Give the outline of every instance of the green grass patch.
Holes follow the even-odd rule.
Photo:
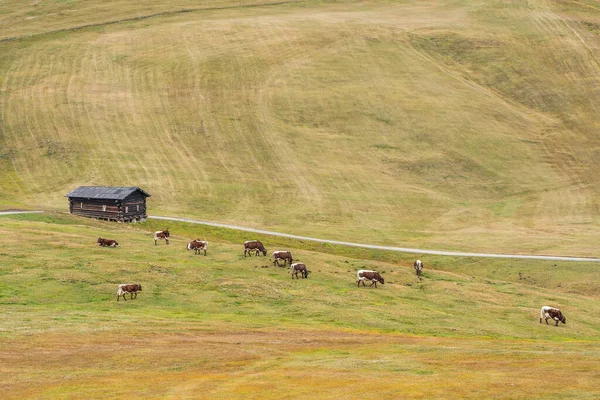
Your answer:
[[[550,269],[546,262],[527,261],[511,267],[482,259],[437,258],[427,261],[423,280],[416,279],[411,263],[386,252],[355,253],[356,249],[333,246],[321,249],[291,239],[277,243],[289,249],[313,271],[308,279],[292,280],[284,268],[273,267],[265,257],[242,257],[239,232],[182,224],[171,225],[171,245],[153,243],[154,220],[143,224],[116,224],[59,214],[3,215],[0,232],[5,239],[0,257],[0,310],[0,354],[19,361],[4,367],[11,377],[6,395],[39,393],[68,396],[74,393],[105,393],[116,388],[111,382],[93,390],[95,379],[112,379],[114,372],[124,369],[140,378],[131,387],[155,380],[145,371],[160,370],[166,387],[179,392],[176,382],[202,382],[217,371],[225,371],[232,381],[257,379],[258,388],[281,374],[292,377],[288,385],[316,368],[329,377],[351,382],[357,374],[406,377],[381,389],[386,396],[411,389],[405,382],[416,380],[452,382],[456,374],[471,374],[480,393],[492,393],[495,387],[480,379],[487,374],[469,367],[494,360],[485,370],[509,378],[514,368],[531,373],[561,369],[551,365],[556,355],[592,369],[600,359],[592,347],[598,344],[597,294],[574,294],[570,286],[551,287],[551,282],[569,275],[577,287],[590,279],[592,272],[583,262]],[[537,323],[541,304],[559,305],[568,317],[568,324],[557,328]],[[380,270],[387,282],[378,288],[356,288],[355,270],[365,267]],[[136,300],[116,301],[118,283],[140,283],[143,287]],[[198,236],[209,238],[208,256],[194,255],[184,247],[190,239]],[[583,371],[576,389],[586,396],[596,392],[589,374]],[[204,388],[217,396],[245,393],[238,385]],[[122,244],[117,248],[101,248],[95,243],[98,236],[114,237]],[[543,284],[523,280],[537,273],[547,277]],[[322,390],[344,396],[344,390],[334,385]],[[132,361],[121,367],[123,351],[132,356]],[[40,348],[50,349],[41,365],[39,359]],[[53,380],[66,374],[71,377],[57,386]],[[279,390],[270,390],[267,398],[281,396]],[[270,237],[263,238],[268,248],[273,244]],[[529,383],[516,381],[522,391]],[[81,350],[90,356],[81,359]],[[167,394],[157,388],[160,397]]]

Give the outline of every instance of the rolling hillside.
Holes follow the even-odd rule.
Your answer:
[[[8,1],[0,2],[0,209],[45,209],[44,214],[0,215],[0,399],[143,398],[208,399],[598,399],[600,313],[597,263],[424,256],[424,279],[418,280],[412,267],[415,255],[310,242],[170,221],[171,245],[153,245],[152,232],[165,228],[165,220],[121,225],[68,215],[65,194],[80,185],[136,185],[150,192],[149,214],[195,218],[309,236],[374,244],[480,252],[598,256],[600,155],[600,6],[593,0],[288,1],[240,0],[109,1],[96,0]],[[260,238],[269,250],[288,249],[313,272],[307,280],[295,280],[264,257],[243,257],[241,242]],[[541,305],[561,307],[568,322],[557,327],[537,323]],[[379,288],[356,288],[356,270],[377,269],[386,280]],[[144,287],[136,300],[115,301],[119,283],[138,283]],[[209,241],[207,256],[184,250],[194,237]],[[119,240],[120,248],[97,247],[98,236]]]
[[[598,214],[600,67],[598,56],[600,9],[595,1],[401,1],[284,2],[263,5],[259,2],[143,2],[64,1],[23,3],[10,0],[0,7],[0,206],[66,210],[64,194],[79,185],[138,185],[151,193],[150,214],[186,216],[335,239],[452,250],[595,256],[600,224]]]

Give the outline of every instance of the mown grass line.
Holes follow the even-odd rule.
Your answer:
[[[150,19],[188,13],[210,11],[214,11],[238,9],[266,7],[270,7],[288,4],[304,3],[304,0],[296,0],[294,1],[283,1],[268,3],[240,4],[235,6],[209,7],[188,8],[151,14],[105,22],[92,24],[87,24],[68,28],[60,29],[23,36],[0,38],[0,42],[11,42],[28,39],[32,39],[49,35],[79,31],[87,29],[94,28]]]

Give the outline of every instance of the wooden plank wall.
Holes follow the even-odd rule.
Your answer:
[[[121,214],[124,221],[130,221],[136,219],[147,218],[146,197],[139,193],[135,193],[123,200],[121,207]]]
[[[71,198],[69,207],[72,214],[88,217],[109,220],[129,222],[133,220],[138,220],[143,218],[147,218],[145,197],[142,195],[137,196],[131,196],[121,202],[120,200],[105,200],[89,199]]]

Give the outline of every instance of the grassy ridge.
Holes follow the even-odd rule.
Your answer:
[[[254,7],[262,5],[294,3],[294,1],[266,1],[262,0],[248,1],[219,0],[203,1],[178,0],[166,3],[161,1],[144,1],[143,5],[124,1],[119,1],[108,3],[101,1],[60,0],[55,2],[41,2],[26,4],[11,1],[5,2],[0,6],[0,24],[3,28],[0,32],[0,40],[19,40],[27,37],[55,32],[84,29],[91,27],[102,26],[181,13],[200,12],[208,10],[234,8]]]
[[[586,287],[595,275],[589,265],[574,263],[549,272],[546,262],[528,262],[500,267],[481,260],[469,264],[448,258],[443,261],[426,259],[425,279],[417,280],[409,262],[381,252],[358,256],[353,249],[315,249],[301,242],[280,243],[264,237],[268,249],[284,245],[314,272],[308,280],[291,280],[285,269],[269,266],[266,258],[243,258],[238,233],[180,225],[169,228],[175,233],[169,246],[154,246],[151,234],[155,226],[106,224],[62,215],[3,216],[0,232],[5,239],[0,260],[0,308],[0,351],[4,398],[31,397],[118,396],[124,386],[162,397],[229,396],[276,398],[292,388],[300,397],[309,388],[321,388],[312,395],[371,395],[357,384],[356,375],[387,377],[377,396],[392,399],[400,391],[409,397],[426,395],[454,399],[458,392],[466,398],[490,397],[497,391],[495,375],[516,384],[503,393],[503,398],[536,397],[529,378],[547,372],[553,377],[550,392],[569,398],[591,398],[597,394],[593,372],[600,361],[597,350],[598,326],[597,288]],[[567,314],[568,325],[555,328],[537,323],[541,304],[559,305]],[[355,270],[365,267],[381,270],[387,283],[379,288],[356,288]],[[116,301],[116,285],[125,281],[142,283],[143,290],[135,301]],[[566,384],[555,365],[556,357],[578,367],[578,381]],[[189,239],[199,236],[210,239],[207,257],[184,250]],[[115,249],[97,247],[95,240],[98,236],[116,238],[122,246]],[[308,387],[297,382],[314,375],[316,368],[328,382],[315,378]],[[470,377],[470,390],[455,381],[458,376]],[[569,279],[573,286],[556,284],[555,280]],[[456,391],[448,395],[448,384]],[[550,274],[551,280],[537,280]],[[513,276],[522,271],[523,279]]]
[[[577,3],[559,5],[531,1],[528,9],[513,3],[438,2],[427,3],[348,2],[331,4],[307,2],[266,7],[234,8],[165,15],[150,19],[47,34],[1,43],[0,60],[0,201],[3,207],[46,207],[65,210],[64,194],[79,184],[138,185],[151,192],[151,213],[197,217],[322,237],[443,249],[594,256],[598,231],[596,91],[598,66],[591,50],[598,40],[594,27],[595,11]],[[31,33],[53,31],[81,25],[77,17],[49,18],[46,10],[38,26],[24,25]],[[158,3],[144,3],[148,10],[120,2],[111,4],[111,16],[118,20],[143,12],[158,13],[171,10]],[[81,16],[106,5],[95,2],[60,2],[39,7],[74,8]],[[16,20],[22,17],[16,2],[8,2],[6,15]],[[102,23],[110,14],[98,9],[89,23]],[[191,5],[182,1],[172,9]]]

